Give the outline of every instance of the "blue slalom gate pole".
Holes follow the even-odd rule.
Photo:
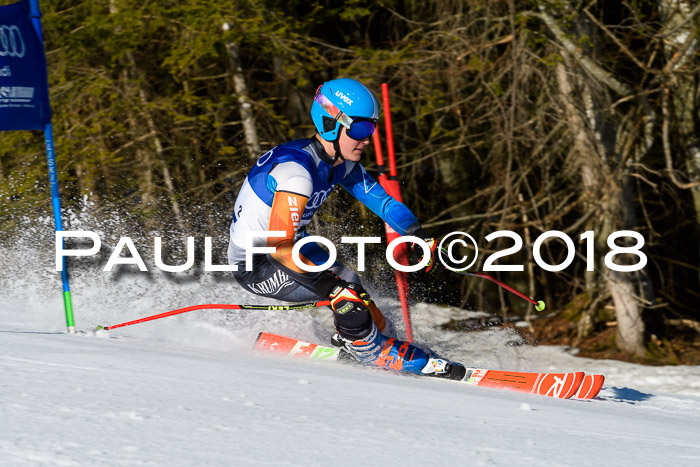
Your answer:
[[[50,108],[46,110],[49,114],[48,123],[45,123],[43,128],[44,134],[49,177],[50,189],[56,232],[63,231],[61,212],[61,206],[59,192],[58,177],[55,158],[53,134],[52,124],[50,120]],[[67,333],[75,333],[75,327],[71,295],[68,275],[64,257],[63,257],[63,266],[61,272],[61,277],[63,288],[63,297],[67,329]],[[29,15],[41,45],[43,55],[43,37],[40,19],[41,15],[39,8],[38,0],[29,0],[30,10]],[[47,96],[46,98],[48,103],[48,81],[45,90]]]
[[[53,132],[51,123],[45,125],[44,132],[49,178],[56,232],[63,231],[61,212],[61,207],[58,184],[58,179],[54,151]],[[63,297],[67,329],[67,333],[75,333],[75,327],[71,295],[68,275],[64,257],[62,258],[63,264],[61,272],[61,277],[63,288]],[[61,239],[62,244],[65,241]]]

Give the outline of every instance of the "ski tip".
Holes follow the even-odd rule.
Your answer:
[[[104,326],[100,325],[98,325],[95,330],[95,332],[103,330],[107,330],[106,329]]]
[[[604,383],[605,379],[604,375],[597,374],[595,375],[585,375],[582,383],[575,395],[576,398],[581,399],[591,399],[596,397],[600,392]]]
[[[579,391],[580,387],[583,382],[585,378],[585,372],[573,372],[573,380],[571,384],[568,389],[561,393],[558,397],[564,399],[568,399],[575,396],[575,394]]]
[[[259,332],[257,336],[253,345],[253,348],[254,350],[258,348],[258,345],[264,333],[263,332]]]
[[[541,300],[536,303],[535,308],[537,311],[541,311],[545,310],[546,306],[544,301]]]

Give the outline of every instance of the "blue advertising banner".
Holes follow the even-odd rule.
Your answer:
[[[32,23],[29,0],[23,0],[17,3],[0,7],[0,131],[11,130],[43,130],[45,125],[50,123],[51,119],[48,92],[47,71],[43,43]]]

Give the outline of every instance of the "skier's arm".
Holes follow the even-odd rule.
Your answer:
[[[322,297],[327,297],[338,282],[338,278],[332,275],[329,271],[313,272],[304,271],[293,261],[292,252],[295,238],[304,210],[312,191],[311,179],[307,172],[300,166],[294,163],[281,164],[271,171],[270,176],[274,178],[269,183],[269,187],[275,191],[267,230],[284,232],[282,237],[268,237],[267,246],[276,248],[274,253],[268,253],[268,258],[275,266],[306,287],[316,292]],[[300,261],[309,266],[315,265],[312,261],[300,254]]]
[[[415,235],[422,238],[425,234],[419,222],[415,216],[406,206],[389,195],[380,184],[373,179],[359,162],[339,184],[359,201],[371,210],[393,228],[399,235]]]
[[[425,268],[426,272],[435,270],[435,253],[437,242],[423,228],[415,216],[406,206],[389,195],[366,171],[362,165],[358,163],[343,180],[340,184],[351,194],[381,218],[399,234],[416,236],[426,241],[430,248],[431,258]],[[411,249],[416,251],[418,258],[422,259],[422,248],[415,246]]]

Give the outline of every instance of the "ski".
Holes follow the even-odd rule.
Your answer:
[[[518,372],[473,368],[466,368],[466,373],[463,379],[455,381],[483,387],[506,389],[565,399],[572,397],[584,399],[594,398],[600,391],[605,378],[601,375],[586,375],[582,372],[555,373]],[[296,358],[316,360],[327,360],[334,361],[339,359],[341,351],[337,348],[324,346],[280,335],[260,332],[256,340],[254,349],[258,351],[280,354]]]
[[[584,378],[584,372],[555,373],[517,372],[486,369],[479,369],[467,368],[467,373],[463,381],[467,383],[482,387],[509,389],[521,392],[526,392],[546,396],[567,399],[573,396],[580,386]]]
[[[585,375],[583,380],[578,390],[574,396],[575,398],[584,399],[591,399],[596,397],[599,393],[605,380],[605,376],[598,374],[593,375]]]
[[[339,349],[334,347],[327,347],[275,334],[260,332],[256,340],[254,348],[256,350],[281,354],[297,358],[319,360],[337,360],[339,356]]]

